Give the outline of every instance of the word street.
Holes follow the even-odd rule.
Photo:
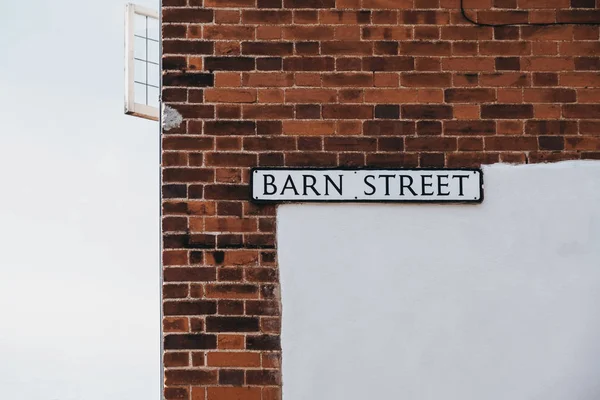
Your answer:
[[[407,201],[418,202],[481,202],[483,198],[482,171],[475,169],[466,170],[436,169],[385,169],[379,170],[357,169],[256,169],[252,171],[251,197],[255,201],[270,201],[274,202],[289,201],[342,201],[357,202],[376,201],[399,202]]]

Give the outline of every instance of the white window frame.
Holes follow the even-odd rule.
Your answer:
[[[125,110],[125,114],[139,117],[156,121],[159,121],[159,108],[135,102],[134,71],[134,54],[135,32],[135,27],[134,23],[136,14],[160,20],[158,12],[149,8],[130,3],[126,5],[125,22]]]

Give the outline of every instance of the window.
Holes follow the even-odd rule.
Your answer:
[[[158,12],[147,8],[129,3],[126,7],[126,28],[125,49],[126,53],[125,74],[126,78],[125,99],[125,114],[153,120],[159,120],[160,72],[160,28]]]

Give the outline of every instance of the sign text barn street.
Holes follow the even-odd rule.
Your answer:
[[[481,202],[483,198],[483,178],[481,170],[476,169],[327,169],[254,169],[251,174],[252,200],[262,202],[269,201],[273,202],[290,201],[306,202],[323,201],[365,202],[372,201],[399,202]]]

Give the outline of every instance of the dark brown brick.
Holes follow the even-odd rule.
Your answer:
[[[556,20],[560,23],[591,23],[596,24],[600,22],[600,12],[599,8],[594,10],[558,10]]]
[[[162,195],[164,199],[175,198],[187,198],[187,185],[183,184],[173,184],[169,185],[162,185]]]
[[[212,149],[214,145],[214,140],[211,138],[202,137],[185,135],[181,136],[175,136],[171,135],[163,138],[162,142],[163,146],[163,150],[183,150],[196,151]]]
[[[216,314],[216,302],[212,301],[176,301],[174,302],[164,302],[163,307],[163,311],[164,315],[199,315]]]
[[[306,8],[310,9],[323,8],[335,8],[335,0],[284,0],[284,7],[287,8],[303,9]]]
[[[537,138],[525,136],[492,136],[484,138],[484,141],[486,150],[495,151],[504,151],[508,150],[513,151],[526,151],[537,150],[538,145]]]
[[[280,336],[270,335],[261,335],[257,336],[251,335],[246,336],[246,349],[251,350],[281,350]]]
[[[409,73],[401,75],[401,82],[403,86],[414,87],[445,87],[451,85],[452,77],[450,73]]]
[[[377,147],[377,142],[375,138],[359,137],[328,137],[324,139],[324,149],[327,151],[375,151]]]
[[[262,71],[282,71],[283,61],[281,57],[264,57],[256,59],[256,66],[257,70]]]
[[[419,159],[419,163],[420,167],[431,168],[439,168],[444,167],[445,163],[445,157],[443,153],[421,153]]]
[[[455,103],[471,103],[494,102],[496,99],[496,94],[494,89],[446,89],[444,92],[444,98],[446,102]]]
[[[395,152],[404,150],[404,139],[401,137],[381,137],[377,139],[378,145],[376,150],[385,152],[386,151]]]
[[[208,385],[217,383],[217,370],[206,370],[198,369],[190,370],[176,369],[174,370],[165,370],[165,383],[167,386],[178,385]]]
[[[188,293],[188,284],[163,284],[162,292],[163,294],[163,298],[166,299],[183,298],[187,297]]]
[[[440,137],[431,136],[427,137],[407,137],[405,141],[406,151],[455,151],[457,148],[457,139],[452,137]]]
[[[576,91],[573,89],[556,88],[550,89],[545,89],[538,88],[534,89],[525,89],[524,96],[524,101],[530,103],[570,103],[576,101]]]
[[[244,371],[242,370],[220,369],[219,372],[218,381],[220,385],[224,385],[241,386],[244,384]]]
[[[410,25],[424,24],[433,25],[441,25],[445,24],[449,22],[449,15],[447,11],[421,10],[406,10],[401,12],[400,20],[405,24]]]
[[[533,118],[533,106],[529,104],[490,104],[490,105],[481,105],[481,114],[482,118],[515,119],[520,119]]]
[[[372,86],[373,78],[372,74],[362,73],[334,73],[332,74],[325,74],[322,78],[323,82],[323,86],[330,87],[351,87]]]
[[[494,39],[499,40],[518,40],[520,36],[519,30],[519,26],[505,26],[501,27],[494,27]]]
[[[242,45],[242,54],[257,55],[289,55],[293,54],[293,44],[291,43],[260,42],[243,42]]]
[[[187,61],[185,57],[183,56],[165,56],[162,58],[162,62],[163,70],[181,70],[186,68],[187,66]]]
[[[213,10],[196,8],[164,8],[162,11],[162,23],[209,23],[213,21],[214,15]]]
[[[335,154],[326,152],[303,152],[299,153],[289,153],[285,155],[285,164],[288,166],[314,166],[327,167],[336,166],[337,162],[337,158]]]
[[[319,42],[297,42],[296,41],[295,46],[296,55],[318,55],[320,46]]]
[[[222,200],[249,200],[249,188],[245,185],[216,185],[206,185],[205,190],[205,199]]]
[[[232,167],[252,167],[257,165],[258,159],[257,154],[242,154],[234,152],[229,153],[223,152],[216,152],[214,153],[206,153],[205,156],[207,166]]]
[[[403,105],[401,108],[401,112],[402,118],[409,119],[452,119],[453,115],[452,107],[443,105]]]
[[[210,169],[204,168],[163,168],[163,182],[169,183],[170,182],[212,182],[214,179],[214,171]]]
[[[163,40],[163,54],[191,54],[195,55],[208,54],[212,54],[214,50],[214,43],[209,41],[183,40]]]
[[[364,121],[363,130],[364,135],[375,136],[409,136],[415,134],[415,123],[412,121]]]
[[[563,108],[563,116],[566,118],[597,119],[600,119],[600,104],[567,104],[562,106]]]
[[[539,148],[541,150],[564,150],[564,137],[558,136],[538,136]]]
[[[282,8],[282,0],[257,0],[257,6],[259,9],[262,8]]]
[[[246,383],[250,385],[281,385],[281,379],[279,371],[273,370],[247,370],[246,375]]]
[[[322,41],[321,44],[321,50],[322,54],[329,55],[373,55],[373,46],[372,42],[364,41]]]
[[[596,71],[600,70],[600,57],[576,57],[574,61],[575,61],[575,69],[577,70]]]
[[[417,121],[417,135],[440,135],[442,132],[442,125],[441,121]]]
[[[592,9],[596,7],[596,0],[571,0],[571,7],[574,8],[590,8]]]
[[[165,268],[163,272],[163,277],[165,282],[174,282],[197,281],[210,281],[216,279],[216,272],[215,268],[199,267],[191,267],[187,268]],[[214,248],[216,243],[214,236],[212,238],[212,247],[207,244],[206,248]],[[180,247],[186,246],[186,244],[182,244]]]
[[[292,22],[292,11],[258,10],[244,10],[242,13],[242,23],[247,24],[288,24]]]
[[[245,57],[206,57],[204,60],[204,69],[208,71],[250,71],[255,69],[255,58]]]
[[[288,71],[333,71],[335,68],[335,61],[333,57],[286,57],[283,62],[283,70]]]
[[[495,67],[497,71],[510,70],[514,71],[518,71],[521,69],[520,58],[516,57],[497,57],[495,61]]]
[[[415,153],[372,153],[367,155],[367,165],[374,167],[382,167],[399,168],[404,167],[409,168],[418,166],[418,155]]]
[[[321,105],[305,104],[300,104],[295,106],[295,113],[297,119],[321,119]]]
[[[216,349],[217,343],[216,335],[206,334],[175,334],[171,335],[166,335],[164,339],[164,347],[166,350],[181,349]]]
[[[533,85],[536,86],[557,86],[559,82],[558,79],[558,74],[554,73],[534,73],[533,76]]]
[[[362,69],[365,71],[409,71],[414,70],[414,57],[398,56],[390,56],[388,57],[365,57],[363,60]]]
[[[164,396],[165,400],[184,400],[188,399],[189,394],[188,393],[188,389],[186,388],[179,388],[173,387],[175,388],[165,388],[164,391]]]
[[[334,119],[369,119],[373,118],[373,107],[364,105],[327,105],[323,105],[323,118]]]
[[[375,118],[380,119],[400,119],[400,109],[399,105],[375,105]]]
[[[210,87],[214,86],[214,75],[211,73],[195,73],[173,72],[168,72],[163,75],[163,86],[181,86],[204,87]]]
[[[475,136],[484,135],[492,135],[496,133],[496,122],[491,120],[469,120],[465,121],[446,121],[444,125],[444,135],[471,135]]]
[[[209,135],[254,135],[256,131],[256,123],[252,121],[206,121],[204,124],[204,134]]]
[[[278,135],[282,133],[282,125],[281,121],[256,121],[256,130],[258,135]]]
[[[254,332],[259,331],[259,322],[258,318],[252,317],[206,317],[206,328],[207,332]]]
[[[397,55],[398,53],[399,46],[397,42],[393,41],[378,41],[380,42],[375,42],[374,47],[374,54],[379,55]]]

